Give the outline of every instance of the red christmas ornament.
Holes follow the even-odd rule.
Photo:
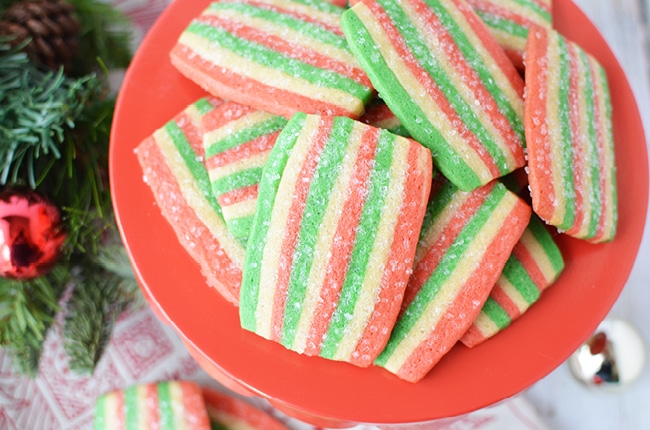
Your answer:
[[[0,276],[24,280],[38,277],[47,273],[59,259],[62,245],[65,238],[60,213],[57,207],[34,191],[6,190],[0,193]]]

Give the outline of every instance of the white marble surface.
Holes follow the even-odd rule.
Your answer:
[[[590,430],[609,429],[650,429],[650,365],[647,361],[640,380],[616,393],[589,390],[573,379],[566,363],[527,391],[525,395],[535,406],[550,429]],[[650,134],[650,44],[648,23],[650,19],[650,0],[574,0],[593,21],[610,45],[626,73],[636,97],[646,131],[646,142]],[[634,324],[640,332],[646,343],[646,356],[650,356],[650,218],[648,217],[643,241],[634,267],[627,284],[608,316],[622,318]]]

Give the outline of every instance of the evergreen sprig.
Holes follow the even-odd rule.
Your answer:
[[[88,265],[74,280],[75,290],[73,295],[66,305],[67,314],[63,332],[64,348],[69,357],[69,367],[80,373],[91,373],[102,356],[108,343],[115,321],[119,316],[133,301],[134,297],[137,293],[137,286],[133,278],[104,268],[99,265]]]
[[[0,143],[0,184],[27,182],[26,184],[35,189],[42,183],[53,160],[61,158],[61,146],[65,140],[66,130],[74,128],[75,122],[91,99],[97,98],[102,90],[102,84],[94,73],[75,79],[65,77],[62,67],[58,72],[41,70],[30,62],[26,55],[20,51],[21,46],[11,47],[6,37],[0,40]],[[41,157],[49,160],[45,163],[40,163],[42,171],[38,171],[37,161]]]
[[[33,64],[21,50],[23,46],[12,47],[8,39],[0,39],[0,189],[27,186],[46,196],[60,208],[67,235],[59,262],[48,275],[23,281],[0,278],[0,345],[10,352],[19,368],[26,374],[36,375],[44,338],[60,311],[65,310],[62,331],[64,347],[69,357],[70,369],[88,374],[93,371],[107,344],[115,319],[139,294],[128,259],[120,242],[112,210],[108,176],[108,148],[115,98],[109,91],[106,68],[126,67],[131,56],[128,21],[120,12],[101,0],[68,0],[74,7],[82,27],[78,60],[69,71],[50,71]],[[70,297],[66,302],[61,296],[67,285],[72,285]],[[0,13],[6,7],[17,0],[0,0]]]

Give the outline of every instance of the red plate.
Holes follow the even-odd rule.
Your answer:
[[[402,381],[380,368],[361,369],[348,364],[299,355],[240,328],[237,310],[207,286],[196,265],[178,243],[172,230],[159,213],[150,190],[142,181],[142,174],[133,150],[143,139],[205,93],[171,67],[168,54],[181,31],[208,4],[207,0],[176,0],[160,18],[140,47],[123,83],[114,120],[110,156],[110,168],[114,206],[121,232],[143,290],[156,312],[177,329],[193,353],[207,370],[233,387],[245,387],[293,415],[317,423],[342,426],[349,423],[400,423],[430,420],[459,415],[489,405],[520,392],[546,375],[563,362],[594,330],[616,300],[630,273],[642,237],[648,201],[648,171],[646,145],[643,128],[633,95],[623,71],[602,37],[582,12],[569,0],[554,0],[555,27],[597,57],[607,70],[611,88],[619,190],[619,229],[615,241],[597,246],[563,236],[559,244],[567,262],[566,269],[558,282],[544,294],[539,303],[506,331],[472,350],[457,345],[421,382],[414,384]]]

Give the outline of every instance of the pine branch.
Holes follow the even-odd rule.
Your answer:
[[[40,185],[36,180],[37,176],[43,181],[41,172],[36,172],[36,162],[40,159],[61,159],[61,146],[64,141],[66,131],[74,128],[76,120],[90,101],[100,96],[104,86],[95,75],[88,75],[81,78],[73,79],[64,76],[62,68],[57,72],[43,71],[32,65],[27,56],[8,46],[6,38],[0,41],[0,143],[0,184],[27,182],[24,184],[34,188]]]
[[[75,287],[71,298],[67,304],[67,313],[63,332],[64,348],[70,360],[69,365],[70,369],[79,373],[92,373],[99,360],[102,356],[108,343],[116,319],[126,308],[130,302],[130,297],[125,288],[120,277],[95,267],[86,269],[75,281]]]
[[[19,369],[28,374],[34,375],[37,370],[42,344],[59,308],[58,302],[69,277],[68,269],[58,264],[48,275],[28,281],[22,281],[0,278],[0,346],[6,347],[17,363]]]

